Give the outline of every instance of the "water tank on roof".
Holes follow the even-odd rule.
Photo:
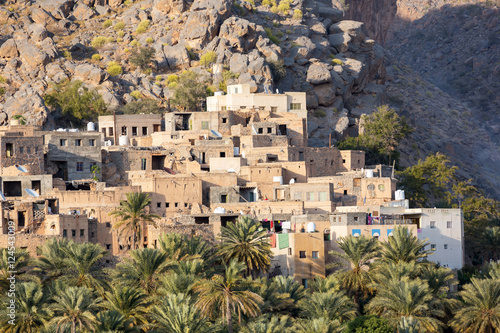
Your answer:
[[[395,195],[395,199],[396,201],[400,201],[405,200],[405,197],[404,190],[396,190]]]
[[[313,222],[309,222],[307,225],[307,232],[310,233],[316,232],[316,224]]]
[[[218,207],[214,209],[214,213],[219,214],[225,214],[225,212],[226,212],[224,208],[220,207]]]
[[[95,131],[95,123],[93,122],[88,122],[87,125],[87,131],[91,132]]]
[[[128,137],[125,135],[120,135],[119,138],[119,145],[122,146],[127,146],[128,144]]]
[[[280,183],[278,184],[283,185],[283,177],[281,176],[273,176],[273,183]]]
[[[223,94],[223,92],[221,91],[216,91],[215,93],[214,91],[214,96],[222,96]]]
[[[369,169],[367,170],[365,170],[365,174],[367,178],[372,178],[374,177],[374,173],[373,170]]]

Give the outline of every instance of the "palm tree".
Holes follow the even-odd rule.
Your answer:
[[[48,297],[43,291],[41,286],[34,282],[16,283],[16,292],[15,296],[16,308],[15,319],[13,325],[8,322],[11,318],[7,316],[7,313],[3,313],[0,322],[0,332],[25,333],[36,333],[43,328],[51,317],[51,312],[48,308]]]
[[[25,250],[17,248],[11,251],[7,248],[2,248],[0,251],[0,291],[2,295],[5,294],[9,290],[10,282],[11,281],[7,279],[11,276],[11,271],[16,271],[16,282],[25,279],[22,275],[25,269],[29,264],[31,260],[29,253]],[[12,260],[13,257],[16,260]]]
[[[187,260],[201,258],[199,259],[208,260],[211,254],[211,247],[199,236],[190,237],[186,235],[182,235],[177,233],[162,233],[158,240],[159,246],[161,251],[167,254],[168,258],[175,261]]]
[[[379,256],[379,248],[378,241],[374,238],[347,236],[349,237],[341,237],[337,243],[342,252],[332,251],[329,253],[339,258],[346,264],[344,270],[336,274],[341,282],[343,287],[349,291],[354,297],[356,304],[358,304],[362,296],[367,297],[371,290],[369,286],[371,282],[370,269],[371,263],[375,257]]]
[[[429,243],[425,240],[420,240],[415,236],[412,235],[407,227],[396,226],[393,232],[393,236],[386,242],[382,242],[381,244],[383,248],[382,255],[382,259],[387,262],[391,261],[394,262],[403,261],[408,262],[415,261],[426,258],[429,255],[433,254],[433,250],[431,249],[426,250],[425,248]]]
[[[171,293],[178,294],[182,293],[187,295],[192,294],[194,286],[204,277],[204,268],[205,268],[203,260],[199,259],[194,259],[196,260],[181,261],[176,264],[167,274],[161,277],[161,288],[159,292],[162,294],[166,294]]]
[[[276,276],[274,279],[274,283],[276,283],[277,291],[282,294],[287,294],[292,301],[291,305],[286,308],[286,311],[292,314],[296,315],[298,310],[297,305],[299,301],[307,296],[305,288],[290,276],[284,277],[286,276]]]
[[[42,283],[47,284],[59,278],[66,273],[68,269],[68,265],[66,251],[68,251],[70,246],[74,242],[65,238],[52,238],[45,241],[41,246],[37,248],[37,253],[40,257],[35,258],[33,262],[34,267],[33,272],[42,278]]]
[[[483,280],[472,278],[471,283],[464,286],[464,290],[459,293],[462,301],[461,307],[456,310],[454,318],[451,320],[450,325],[456,332],[463,333],[492,333],[500,331],[500,283],[498,280],[488,279]]]
[[[439,331],[442,323],[434,317],[443,317],[444,313],[442,310],[430,307],[430,303],[434,298],[426,282],[419,279],[402,278],[401,280],[393,280],[392,282],[377,288],[377,295],[367,304],[367,310],[371,313],[387,319],[396,327],[401,317],[414,317],[419,323],[421,327],[427,331]]]
[[[104,332],[108,333],[110,332],[131,333],[140,331],[140,326],[134,326],[132,320],[133,319],[128,319],[122,314],[118,311],[114,310],[110,310],[106,311],[100,311],[96,316],[94,327],[94,332]]]
[[[339,321],[325,318],[321,317],[322,318],[307,319],[303,319],[298,321],[294,327],[293,332],[300,333],[338,333],[344,331]]]
[[[489,277],[495,280],[500,280],[500,263],[498,263],[492,262],[488,267],[487,269]]]
[[[153,306],[150,316],[152,320],[151,327],[155,329],[159,332],[181,333],[190,332],[197,332],[201,333],[210,332],[211,330],[209,322],[193,304],[191,297],[181,294],[167,294],[166,296],[160,299],[159,304]]]
[[[420,331],[420,326],[417,320],[416,320],[411,316],[409,317],[402,317],[397,327],[397,333],[419,333]]]
[[[281,293],[276,282],[270,279],[263,277],[255,280],[253,284],[250,284],[249,290],[257,294],[262,298],[261,307],[261,312],[263,313],[280,312],[285,310],[285,309],[293,307],[294,302],[287,293]]]
[[[271,316],[270,318],[267,316],[262,316],[257,321],[253,321],[248,324],[242,329],[242,333],[263,333],[261,332],[270,333],[275,333],[290,332],[292,328],[293,323],[290,317],[285,315],[280,317],[278,316]]]
[[[235,259],[246,264],[246,276],[250,276],[251,272],[265,272],[269,269],[272,255],[271,246],[268,233],[258,222],[246,216],[242,216],[234,223],[228,223],[227,227],[221,227],[221,238],[222,242],[218,252],[223,258],[227,262]]]
[[[127,200],[120,201],[120,207],[109,214],[119,217],[121,221],[117,222],[112,228],[119,230],[121,235],[124,231],[132,233],[132,250],[136,249],[136,240],[138,236],[141,239],[143,223],[144,224],[156,226],[155,219],[160,217],[156,215],[147,213],[145,208],[150,204],[151,200],[148,194],[144,193],[126,193]]]
[[[149,248],[130,251],[131,259],[127,258],[123,263],[118,264],[114,274],[117,282],[121,283],[125,286],[129,286],[133,288],[140,287],[147,295],[152,295],[158,286],[158,281],[162,273],[164,273],[168,267],[167,256],[158,250]]]
[[[107,253],[100,244],[88,243],[75,243],[73,242],[68,244],[68,247],[62,249],[67,258],[66,262],[68,267],[66,274],[62,278],[62,280],[68,282],[69,285],[80,286],[84,286],[90,289],[97,291],[102,295],[108,286],[105,273],[99,265],[100,261]]]
[[[136,325],[147,322],[145,315],[147,312],[147,308],[150,303],[147,299],[147,295],[141,291],[127,286],[115,286],[112,291],[106,293],[106,300],[101,306],[111,311],[115,311],[122,315],[125,320],[129,320],[132,324]]]
[[[486,253],[486,260],[491,259],[497,262],[500,258],[499,256],[500,254],[500,229],[499,225],[494,227],[487,227],[483,232],[482,236],[482,240],[479,246],[483,253]]]
[[[339,291],[341,288],[341,282],[336,275],[330,275],[325,278],[324,278],[317,276],[311,281],[309,288],[311,292],[320,292]]]
[[[77,333],[77,327],[81,330],[90,329],[95,322],[95,314],[98,309],[100,298],[96,298],[89,288],[83,287],[68,287],[66,288],[57,288],[57,291],[53,298],[54,303],[49,307],[53,312],[53,316],[50,323],[56,326],[56,332],[64,332],[70,329],[72,333]]]
[[[353,319],[357,313],[356,308],[352,300],[348,297],[347,297],[343,291],[335,292],[332,291],[328,292],[317,292],[312,294],[308,297],[300,301],[299,305],[302,311],[302,316],[305,318],[316,318],[337,319],[341,322]]]
[[[240,275],[245,268],[244,264],[240,263],[235,260],[231,260],[229,265],[225,266],[225,275],[215,275],[209,280],[202,280],[195,288],[195,292],[199,293],[198,299],[196,305],[206,317],[213,317],[215,312],[220,311],[223,317],[226,321],[229,333],[233,333],[232,320],[233,311],[237,313],[241,322],[241,315],[244,314],[254,318],[261,313],[259,306],[262,300],[260,296],[255,293],[250,291],[245,288],[246,281]]]

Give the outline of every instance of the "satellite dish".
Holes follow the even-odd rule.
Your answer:
[[[16,168],[20,171],[25,173],[29,171],[24,167],[19,165],[15,165]]]
[[[239,212],[240,215],[244,215],[244,213],[241,209]]]
[[[210,130],[213,135],[219,138],[222,138],[222,136],[218,131],[214,130]]]
[[[2,201],[6,201],[6,199],[3,193],[0,191],[0,200]]]
[[[295,178],[291,178],[293,179],[290,179],[289,184],[294,184],[295,182]]]
[[[235,173],[235,169],[231,168],[226,171],[229,173]]]
[[[35,191],[31,189],[25,189],[26,193],[27,193],[31,196],[34,197],[38,197],[40,196],[39,193],[38,193]]]
[[[253,134],[258,134],[258,133],[255,127],[254,126],[253,124],[252,126],[252,130]]]

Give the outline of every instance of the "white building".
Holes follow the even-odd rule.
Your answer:
[[[292,112],[297,114],[303,118],[307,118],[306,97],[306,92],[262,93],[252,93],[251,88],[249,84],[240,84],[238,85],[231,85],[227,87],[227,95],[218,94],[207,98],[207,111],[215,111],[234,110],[250,108],[274,112]]]

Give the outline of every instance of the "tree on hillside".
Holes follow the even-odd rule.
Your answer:
[[[201,109],[201,103],[207,96],[207,91],[205,82],[199,82],[197,74],[191,71],[184,71],[179,75],[179,79],[177,83],[173,86],[173,95],[172,102],[175,106],[184,111],[196,111]]]
[[[145,193],[126,193],[127,200],[120,201],[120,206],[109,214],[120,218],[121,221],[117,222],[112,228],[119,230],[121,235],[124,232],[132,232],[132,249],[136,249],[136,242],[137,238],[141,239],[143,224],[151,225],[155,226],[156,224],[154,220],[160,217],[156,215],[147,213],[146,208],[151,202],[149,195]]]
[[[60,111],[64,119],[72,122],[77,126],[89,121],[96,121],[98,116],[105,114],[107,107],[102,97],[97,91],[96,89],[90,89],[84,86],[82,82],[77,80],[73,81],[65,80],[57,84],[53,84],[50,89],[44,97],[44,102],[55,111]]]
[[[129,58],[130,63],[131,63],[136,66],[141,68],[142,70],[146,70],[150,65],[155,54],[155,49],[151,47],[141,47],[139,50],[135,49],[133,49]]]
[[[25,274],[22,274],[27,266],[30,264],[31,260],[28,250],[21,249],[16,247],[15,250],[10,250],[6,248],[0,248],[0,291],[3,296],[10,287],[10,280],[7,279],[11,276],[10,271],[17,271],[16,281],[25,280]],[[13,256],[15,259],[14,263],[12,263]]]
[[[263,228],[259,222],[254,220],[249,217],[243,216],[238,219],[235,223],[228,223],[226,227],[221,228],[221,242],[218,252],[226,262],[236,259],[246,265],[246,276],[250,276],[253,273],[265,272],[269,270],[272,254],[268,232]]]
[[[147,98],[142,98],[138,100],[130,102],[123,106],[117,109],[117,113],[130,114],[147,114],[151,113],[155,114],[159,114],[164,113],[162,109],[159,105],[157,101]]]

